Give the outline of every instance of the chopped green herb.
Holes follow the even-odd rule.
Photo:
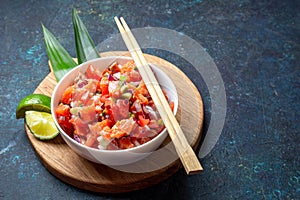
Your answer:
[[[121,75],[119,80],[123,83],[127,81],[126,80],[129,78],[125,75]]]

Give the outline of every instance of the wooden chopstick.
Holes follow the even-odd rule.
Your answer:
[[[124,19],[121,16],[120,20],[115,16],[115,20],[120,32],[123,39],[130,53],[133,58],[150,94],[165,125],[168,131],[170,137],[174,144],[177,153],[185,169],[187,174],[193,174],[198,173],[203,170],[203,169],[195,153],[187,141],[182,130],[179,125],[160,87],[158,82],[155,77],[139,46],[130,29]]]

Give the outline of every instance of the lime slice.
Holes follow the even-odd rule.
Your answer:
[[[51,113],[51,98],[48,96],[41,94],[30,94],[21,100],[16,110],[16,117],[17,119],[22,118],[24,118],[25,114],[25,112],[31,110],[44,112]]]
[[[25,122],[28,127],[29,128],[31,133],[37,138],[41,140],[47,140],[55,138],[59,133],[59,132],[52,118],[51,114],[45,112],[33,111],[26,111],[25,114]]]

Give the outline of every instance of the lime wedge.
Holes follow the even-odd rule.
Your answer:
[[[50,113],[35,111],[26,111],[25,114],[25,122],[29,129],[32,134],[37,138],[41,140],[49,140],[55,138],[59,133],[59,132],[54,122]]]
[[[51,113],[51,98],[48,96],[41,94],[30,94],[21,100],[16,110],[16,117],[17,119],[22,118],[24,118],[25,114],[25,112],[31,110],[43,112]]]

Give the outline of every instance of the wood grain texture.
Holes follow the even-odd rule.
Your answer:
[[[83,158],[72,151],[64,141],[61,136],[49,141],[40,141],[33,137],[33,136],[25,125],[28,138],[44,166],[54,175],[63,181],[69,184],[82,189],[95,192],[108,193],[119,193],[132,191],[148,187],[156,184],[166,179],[178,171],[182,166],[173,145],[168,137],[160,148],[144,159],[135,163],[124,166],[115,167],[111,167],[91,162]],[[179,107],[176,117],[189,143],[193,149],[196,149],[200,141],[204,115],[202,99],[197,89],[185,74],[175,66],[168,62],[158,57],[146,54],[145,56],[148,62],[154,64],[170,76],[176,87],[179,97]],[[41,93],[51,96],[53,90],[56,84],[56,80],[52,73],[49,73],[36,89],[34,93]],[[117,55],[128,56],[128,52],[103,52],[100,57]]]

